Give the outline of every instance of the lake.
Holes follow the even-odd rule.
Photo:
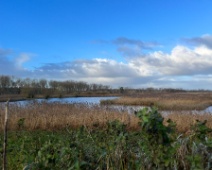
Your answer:
[[[76,103],[93,104],[100,104],[100,101],[103,100],[110,100],[115,99],[120,97],[68,97],[66,98],[57,98],[41,99],[35,99],[31,100],[17,101],[13,103],[18,103],[22,105],[24,105],[30,102],[34,101],[41,102],[45,101],[46,102],[53,102],[70,103]]]

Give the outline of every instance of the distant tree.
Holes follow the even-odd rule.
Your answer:
[[[47,80],[43,79],[39,80],[40,87],[43,88],[41,89],[47,88]]]
[[[58,81],[52,80],[50,81],[49,82],[49,87],[53,89],[55,91],[57,89],[58,89],[60,83]]]
[[[97,86],[99,85],[96,84],[90,84],[90,90],[95,91],[97,90]]]
[[[33,84],[31,79],[29,78],[24,79],[22,80],[23,86],[24,87],[32,87],[32,83]]]
[[[124,88],[122,87],[120,87],[119,90],[122,95],[124,92]]]
[[[10,76],[6,76],[2,75],[1,77],[0,75],[0,87],[3,88],[9,88],[11,86],[12,82],[11,77]]]

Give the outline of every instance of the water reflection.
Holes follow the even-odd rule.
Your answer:
[[[107,106],[113,109],[116,109],[121,112],[126,112],[126,111],[131,114],[135,113],[135,111],[138,111],[144,108],[146,106],[131,106],[115,105],[110,105],[112,106]],[[212,114],[212,106],[209,107],[204,110],[199,111],[199,110],[183,111],[160,111],[163,115],[167,115],[173,113],[179,112],[184,113],[200,114],[208,113]]]
[[[203,111],[207,112],[212,113],[212,106],[210,106]]]

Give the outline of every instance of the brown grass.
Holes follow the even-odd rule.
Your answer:
[[[97,124],[101,127],[105,126],[108,121],[119,120],[127,125],[129,129],[136,129],[139,119],[133,115],[130,115],[126,112],[122,113],[106,108],[107,107],[102,108],[96,105],[90,106],[82,104],[69,104],[51,103],[47,103],[43,102],[43,103],[34,102],[34,103],[28,105],[24,108],[16,104],[10,104],[9,115],[9,121],[8,130],[15,130],[19,129],[18,122],[21,118],[25,118],[24,129],[31,130],[38,130],[36,129],[45,130],[56,130],[63,129],[67,127],[76,128],[84,125],[91,128]],[[3,130],[4,110],[3,106],[1,106],[0,113],[0,126],[1,131]]]
[[[202,121],[208,120],[207,121],[206,126],[212,129],[212,114],[208,113],[201,113],[184,112],[176,112],[176,111],[171,113],[166,116],[163,117],[165,117],[164,122],[169,119],[176,123],[177,128],[178,132],[187,133],[189,133],[191,130],[191,126],[195,124],[197,120]]]
[[[138,130],[139,126],[138,124],[139,120],[134,114],[130,114],[126,112],[120,112],[114,109],[109,108],[96,105],[91,106],[84,104],[71,104],[51,103],[41,102],[43,103],[34,102],[23,107],[17,104],[10,104],[9,112],[8,129],[11,130],[21,130],[21,129],[33,131],[34,130],[52,130],[50,131],[58,130],[66,128],[77,128],[83,126],[90,128],[95,128],[95,124],[99,126],[97,127],[104,128],[108,121],[119,120],[125,124],[129,130]],[[172,120],[176,123],[178,132],[189,132],[192,125],[198,120],[202,121],[207,120],[207,126],[212,128],[212,114],[207,113],[201,114],[196,114],[189,112],[173,111],[172,113],[165,115],[164,113],[165,122],[168,118]],[[4,106],[2,103],[0,106],[0,129],[3,133],[4,117]],[[19,127],[18,123],[21,118],[25,119],[24,127]]]
[[[150,106],[155,105],[160,110],[203,110],[208,107],[212,105],[212,93],[210,92],[183,92],[179,93],[146,93],[140,94],[135,97],[131,96],[122,97],[111,101],[102,101],[102,104],[106,104],[125,105],[133,105]]]
[[[10,98],[10,101],[17,101],[24,100],[27,98],[22,95],[16,95],[8,94],[6,95],[0,95],[0,102],[5,102],[9,100]]]

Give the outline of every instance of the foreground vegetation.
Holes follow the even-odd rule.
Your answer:
[[[35,102],[23,107],[16,104],[10,106],[9,112],[10,116],[9,121],[9,130],[7,154],[8,158],[8,169],[42,169],[118,169],[122,170],[127,169],[206,169],[212,169],[212,136],[211,132],[212,126],[212,116],[209,114],[200,115],[194,114],[181,115],[180,113],[171,114],[164,117],[154,108],[150,109],[146,108],[136,113],[136,115],[129,115],[127,112],[119,113],[115,110],[105,107],[93,106],[78,104],[40,103]],[[0,111],[1,126],[3,126],[3,106]],[[0,143],[3,143],[3,133],[1,132],[0,139]],[[0,150],[0,160],[2,163],[2,150]],[[186,128],[180,128],[183,124],[187,124]],[[2,132],[4,127],[0,127]]]

